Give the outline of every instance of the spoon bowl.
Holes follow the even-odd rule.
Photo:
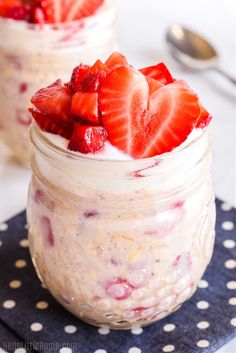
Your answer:
[[[200,35],[188,29],[174,23],[169,29],[166,35],[166,39],[172,54],[175,58],[177,60],[189,68],[197,70],[205,70],[216,67],[218,62],[218,56],[216,51],[214,47],[205,39]]]

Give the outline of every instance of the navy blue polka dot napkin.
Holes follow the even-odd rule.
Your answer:
[[[138,328],[128,331],[111,331],[106,327],[98,329],[80,321],[63,309],[41,285],[33,268],[28,251],[27,232],[25,225],[25,213],[20,214],[6,223],[0,225],[0,345],[6,352],[23,353],[29,352],[58,353],[159,353],[163,352],[186,353],[213,352],[233,338],[236,332],[236,211],[217,199],[217,210],[216,243],[213,258],[203,278],[200,282],[197,293],[178,311],[166,318],[144,329]]]

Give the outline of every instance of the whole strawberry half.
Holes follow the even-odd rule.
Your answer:
[[[126,66],[121,66],[115,69],[105,78],[99,96],[99,105],[103,123],[108,133],[110,142],[119,149],[132,156],[138,156],[140,153],[140,143],[144,137],[144,131],[146,124],[149,93],[149,89],[147,81],[143,75],[137,70],[128,65]]]
[[[99,104],[103,123],[108,133],[110,142],[119,149],[135,158],[146,158],[161,154],[172,150],[184,141],[196,125],[201,109],[199,103],[198,96],[182,81],[176,81],[167,85],[162,85],[159,83],[156,87],[153,81],[148,80],[139,72],[131,67],[126,65],[113,70],[106,78],[103,83],[101,91],[99,95]],[[149,96],[149,89],[152,94]]]

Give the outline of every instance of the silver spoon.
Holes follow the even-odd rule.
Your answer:
[[[217,53],[214,47],[206,40],[201,36],[179,25],[175,24],[170,27],[167,32],[166,37],[167,42],[170,48],[172,54],[177,61],[191,69],[200,70],[206,70],[210,69],[218,72],[223,75],[234,84],[236,84],[236,78],[234,78],[220,68],[219,69],[218,62],[219,58]]]

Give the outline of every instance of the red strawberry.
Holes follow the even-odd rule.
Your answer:
[[[107,75],[102,86],[99,97],[99,104],[103,122],[108,133],[110,142],[119,149],[133,156],[137,156],[140,154],[139,149],[139,145],[142,139],[145,138],[145,131],[147,122],[146,117],[146,113],[148,105],[149,93],[149,88],[146,79],[140,72],[129,66],[120,66]]]
[[[20,7],[22,4],[21,0],[0,0],[0,16],[2,17],[6,17],[6,13],[12,8]]]
[[[200,109],[197,95],[189,89],[187,85],[182,81],[176,81],[172,84],[160,87],[151,95],[149,103],[149,110],[146,114],[146,108],[148,97],[148,91],[142,76],[137,75],[137,71],[129,67],[120,67],[110,73],[105,80],[100,95],[100,107],[102,115],[102,119],[109,136],[111,143],[121,150],[135,158],[145,158],[150,157],[170,151],[182,143],[187,137],[195,126],[200,112]]]
[[[81,86],[81,82],[85,75],[87,74],[88,70],[91,67],[88,65],[80,64],[79,66],[75,67],[72,73],[71,79],[71,83],[72,87],[75,92],[79,90],[80,90]]]
[[[122,300],[126,299],[132,294],[133,288],[127,280],[119,277],[115,278],[107,284],[106,293],[111,297],[117,300]]]
[[[71,103],[71,96],[69,93],[67,88],[63,85],[61,80],[57,80],[57,81],[48,87],[40,89],[39,91],[35,93],[31,100],[32,104],[41,112],[44,114],[50,115],[59,120],[68,123],[73,121],[70,115]]]
[[[154,92],[157,92],[155,91],[164,85],[158,81],[147,76],[146,78],[149,88],[149,93],[150,97]]]
[[[154,66],[148,67],[139,70],[145,75],[159,81],[163,84],[168,84],[174,82],[174,80],[168,69],[164,63],[160,63]]]
[[[91,72],[102,71],[106,73],[106,74],[110,72],[109,68],[106,67],[105,64],[103,64],[101,60],[98,59],[95,63],[89,70],[89,72]]]
[[[5,13],[4,17],[10,18],[16,20],[29,21],[31,17],[32,8],[31,5],[27,4],[26,5],[22,4],[20,6],[16,6],[9,8],[5,11]]]
[[[44,25],[46,21],[45,14],[42,8],[38,6],[36,6],[33,10],[33,22],[42,26],[43,25]]]
[[[100,121],[98,111],[98,93],[87,93],[77,92],[73,95],[72,99],[71,112],[74,115],[89,121],[98,125]]]
[[[90,72],[86,74],[81,83],[81,91],[84,92],[96,92],[100,91],[101,86],[103,81],[106,76],[105,72],[103,71],[96,71],[94,72]]]
[[[69,143],[68,148],[71,150],[78,151],[85,154],[90,153],[94,153],[101,149],[104,145],[106,140],[107,140],[107,134],[106,130],[102,127],[96,126],[82,126],[76,123],[73,134]]]
[[[212,119],[212,117],[207,111],[204,107],[201,106],[201,111],[197,121],[196,128],[203,128],[207,127],[210,123]]]
[[[41,5],[45,13],[46,18],[47,22],[52,23],[56,23],[65,22],[69,21],[76,20],[92,15],[96,10],[103,2],[105,0],[40,0]]]
[[[51,223],[49,218],[45,216],[42,216],[41,219],[42,232],[43,232],[44,245],[47,247],[53,247],[55,242],[54,237],[52,230],[52,228]]]
[[[127,65],[128,63],[126,57],[122,54],[118,52],[113,52],[110,56],[105,63],[106,66],[111,70],[112,70],[120,66]]]
[[[198,99],[197,95],[182,81],[175,81],[174,83],[161,87],[151,96],[148,117],[149,115],[148,122],[145,128],[144,136],[140,137],[140,141],[144,141],[143,145],[144,149],[141,153],[133,154],[133,157],[138,158],[145,158],[161,154],[172,150],[186,140],[186,139],[196,125],[200,110]]]
[[[70,139],[72,135],[73,130],[73,126],[68,124],[61,123],[54,120],[50,117],[39,112],[34,111],[33,109],[29,109],[29,111],[32,115],[34,119],[43,131],[46,131],[55,134],[60,135],[66,139]]]
[[[78,20],[79,19],[90,16],[91,15],[103,4],[104,0],[68,0],[66,1],[70,4],[67,7],[67,12],[66,21]]]

